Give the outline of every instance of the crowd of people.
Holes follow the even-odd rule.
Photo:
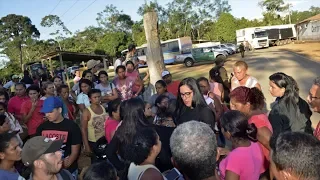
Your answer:
[[[162,79],[154,83],[154,93],[148,80],[150,75],[143,76],[139,71],[138,65],[146,63],[135,57],[135,46],[130,45],[127,57],[118,59],[115,68],[115,76],[111,82],[107,72],[98,70],[99,61],[91,60],[88,64],[88,70],[84,71],[81,78],[77,78],[73,87],[69,89],[59,74],[50,80],[37,83],[28,82],[28,88],[25,82],[14,76],[10,87],[1,86],[0,97],[0,179],[9,180],[27,179],[42,180],[71,180],[75,179],[94,180],[110,179],[147,180],[173,180],[177,179],[196,180],[253,180],[266,179],[289,180],[320,180],[320,174],[320,141],[320,122],[313,132],[310,118],[313,112],[320,113],[320,77],[316,78],[306,98],[300,97],[298,84],[290,75],[280,72],[269,75],[269,92],[275,99],[270,112],[266,112],[266,102],[258,79],[248,74],[248,64],[244,61],[234,62],[231,78],[224,66],[224,60],[218,59],[215,66],[208,72],[208,78],[202,77],[198,78],[188,77],[180,81],[174,81],[171,73],[167,69],[161,73]],[[81,154],[89,156],[92,164],[80,174],[78,160]],[[27,79],[28,72],[23,79]]]

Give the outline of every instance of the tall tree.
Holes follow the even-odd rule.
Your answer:
[[[20,15],[12,14],[10,14],[0,19],[0,43],[1,47],[6,48],[11,45],[13,47],[18,49],[19,50],[20,62],[20,67],[22,68],[23,63],[22,54],[22,47],[26,42],[28,39],[33,38],[38,38],[40,35],[40,33],[36,27],[28,17]],[[10,59],[13,60],[15,59]]]
[[[51,27],[55,28],[54,32],[51,32],[50,35],[54,37],[56,40],[59,46],[59,49],[62,50],[62,47],[60,42],[64,39],[69,35],[72,35],[72,32],[66,27],[62,21],[59,16],[55,15],[48,15],[44,17],[43,17],[41,22],[40,25],[44,27],[53,28]]]
[[[221,17],[219,16],[223,13],[227,13],[231,12],[231,7],[228,2],[228,0],[215,0],[214,3],[214,5],[216,13],[216,17]]]
[[[119,11],[115,6],[111,4],[112,5],[107,5],[103,11],[98,13],[98,17],[96,19],[99,25],[105,28],[109,31],[116,31],[127,32],[131,32],[131,27],[133,24],[134,23],[129,15],[123,13],[123,11]]]
[[[236,38],[236,34],[235,33],[237,28],[236,19],[229,13],[222,13],[215,25],[214,38],[222,42],[234,42]]]

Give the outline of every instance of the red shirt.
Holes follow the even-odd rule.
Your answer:
[[[38,126],[44,122],[44,114],[40,112],[41,109],[43,105],[43,100],[38,100],[36,107],[32,114],[31,118],[29,120],[26,124],[28,128],[28,135],[33,135],[35,134],[38,127]],[[23,114],[25,116],[29,113],[32,107],[32,103],[31,100],[27,100],[29,101],[24,102],[21,107],[21,114]]]
[[[167,91],[171,93],[177,97],[178,93],[178,89],[180,82],[181,81],[173,81],[168,85],[167,86]]]
[[[15,96],[11,98],[8,103],[8,112],[14,115],[17,120],[21,121],[21,119],[17,118],[17,116],[21,116],[21,106],[25,101],[29,100],[29,97],[27,96],[21,97]]]
[[[111,137],[112,133],[114,133],[117,129],[118,126],[120,122],[111,118],[112,117],[108,117],[106,121],[105,122],[105,135],[106,139],[108,142],[109,144],[111,141]]]
[[[74,107],[69,101],[69,104],[67,106],[68,110],[68,114],[69,120],[75,120],[75,115],[74,111],[75,111]]]
[[[258,114],[260,115],[256,115],[252,116],[248,121],[250,125],[251,124],[254,123],[257,128],[258,129],[263,127],[267,127],[271,132],[273,132],[271,124],[269,121],[268,116],[265,114]],[[269,168],[270,163],[269,160],[270,159],[269,157],[270,151],[264,146],[259,142],[258,143],[260,146],[265,157],[264,162],[264,166],[262,172],[265,172],[266,169]]]

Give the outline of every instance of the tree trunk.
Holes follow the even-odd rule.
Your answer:
[[[150,83],[154,85],[157,81],[161,79],[161,74],[164,69],[165,71],[165,68],[163,54],[160,42],[159,32],[158,25],[158,17],[156,12],[147,12],[144,16],[143,20],[147,43],[147,61],[150,77]]]

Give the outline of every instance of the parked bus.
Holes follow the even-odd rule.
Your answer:
[[[190,37],[183,37],[181,38],[173,39],[165,41],[161,41],[161,46],[164,58],[164,63],[167,64],[171,64],[175,63],[175,58],[177,55],[191,53],[192,46],[192,42]],[[140,60],[146,61],[147,45],[148,44],[145,44],[139,47],[136,47],[136,51],[137,55]],[[121,52],[123,56],[127,56],[126,55],[128,51],[127,49]]]

